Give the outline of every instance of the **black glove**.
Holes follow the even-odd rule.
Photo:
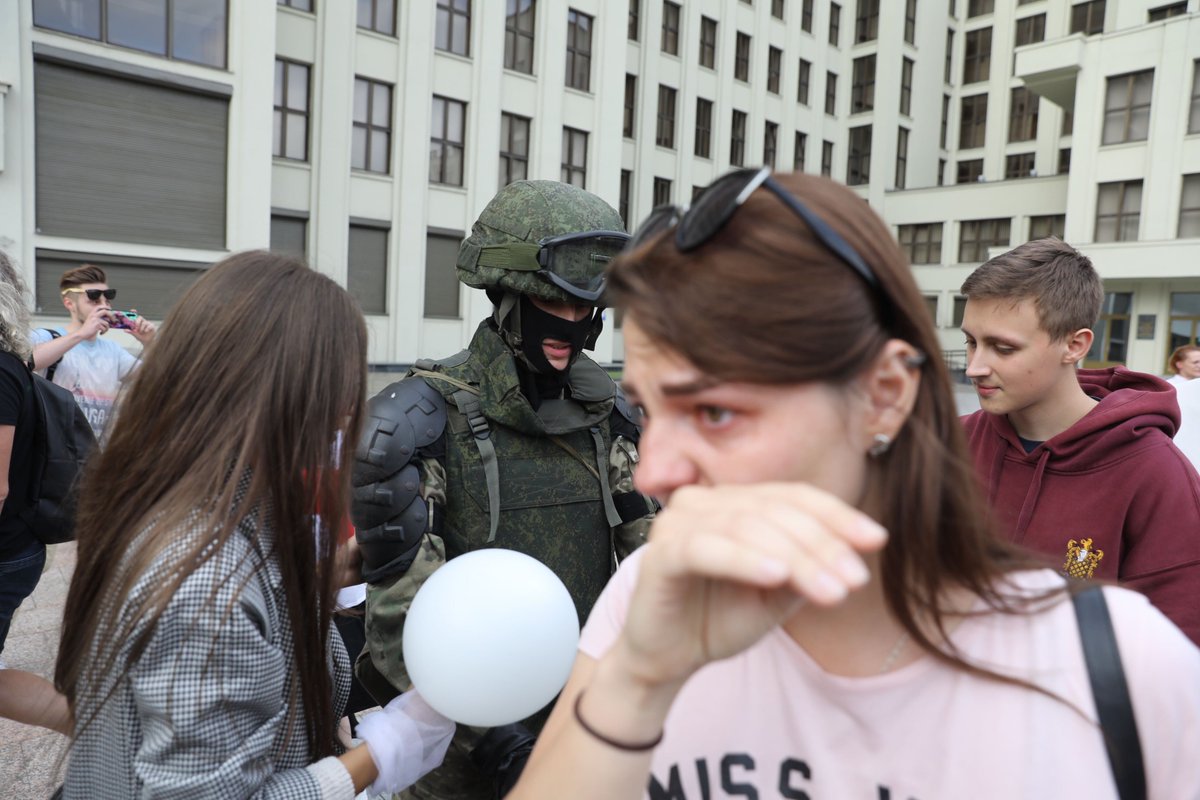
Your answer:
[[[471,753],[471,758],[479,770],[493,781],[494,799],[499,800],[507,795],[516,784],[536,741],[536,737],[520,723],[490,728],[477,742]]]

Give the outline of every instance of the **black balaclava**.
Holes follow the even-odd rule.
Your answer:
[[[562,396],[567,384],[570,366],[559,371],[548,360],[543,350],[543,341],[548,338],[566,342],[571,348],[570,365],[581,354],[592,330],[594,314],[590,314],[578,321],[567,320],[544,311],[536,306],[527,295],[521,294],[519,298],[520,358],[529,368],[522,382],[524,392],[535,408],[539,407],[542,399],[549,399]]]

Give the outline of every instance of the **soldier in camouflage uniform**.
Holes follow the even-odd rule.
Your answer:
[[[505,188],[487,205],[459,250],[456,273],[466,285],[485,289],[494,306],[492,316],[479,326],[467,350],[437,362],[420,361],[407,377],[375,396],[356,455],[354,512],[368,589],[366,624],[367,647],[355,667],[360,680],[382,704],[410,685],[401,654],[401,637],[407,610],[420,585],[447,559],[479,548],[498,547],[521,551],[545,563],[563,580],[583,621],[621,558],[645,541],[655,503],[635,492],[631,483],[639,431],[624,397],[605,371],[581,351],[592,348],[602,326],[604,267],[629,239],[618,214],[601,199],[576,187],[552,181],[520,181]],[[443,765],[405,793],[404,797],[440,800],[491,800],[513,785],[549,708],[520,724],[487,730],[461,726]]]

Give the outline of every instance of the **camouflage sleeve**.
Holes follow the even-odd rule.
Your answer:
[[[445,548],[441,536],[426,532],[415,559],[406,572],[375,584],[368,584],[365,625],[366,633],[366,646],[356,665],[356,676],[381,705],[412,685],[403,661],[401,647],[404,623],[413,599],[420,588],[433,572],[445,562]],[[421,496],[431,503],[435,515],[445,507],[445,470],[441,463],[432,459],[418,459],[417,463],[422,477]]]
[[[609,464],[609,483],[614,495],[636,492],[633,482],[633,473],[638,460],[637,444],[623,436],[617,436],[614,440],[610,453]],[[649,530],[657,506],[650,498],[640,497],[641,501],[645,503],[646,513],[642,516],[617,526],[613,529],[614,549],[617,560],[622,560],[647,541]]]

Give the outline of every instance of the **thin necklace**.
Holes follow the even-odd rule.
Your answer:
[[[878,672],[881,674],[888,672],[898,658],[908,642],[910,637],[908,631],[904,630],[884,661],[882,666]]]

